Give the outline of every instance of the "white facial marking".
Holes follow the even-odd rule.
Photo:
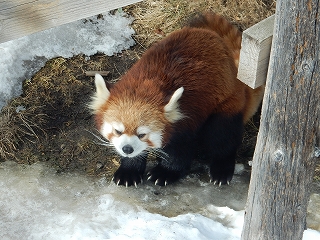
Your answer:
[[[161,132],[157,131],[156,132],[152,132],[150,128],[146,126],[139,126],[137,130],[137,134],[147,134],[147,139],[152,142],[154,148],[160,148],[162,144],[162,136]]]
[[[154,146],[152,147],[157,148],[161,148],[162,146],[162,136],[161,132],[151,132],[149,135],[149,139],[153,144]]]
[[[136,135],[130,136],[129,136],[126,134],[122,134],[121,136],[117,137],[113,137],[111,140],[118,153],[124,157],[134,157],[138,155],[144,150],[148,147],[147,143],[139,140],[139,139]],[[133,152],[132,153],[128,154],[123,151],[123,147],[125,146],[128,145],[132,147],[133,148]]]
[[[112,125],[106,122],[105,121],[102,125],[101,130],[101,134],[105,137],[111,133],[112,133],[113,129]]]
[[[116,130],[120,132],[124,132],[125,128],[123,124],[120,122],[112,122],[112,127]]]
[[[142,151],[146,150],[149,146],[146,140],[148,140],[153,143],[153,148],[162,148],[162,135],[160,131],[152,132],[150,128],[146,126],[141,126],[137,128],[136,135],[131,136],[124,134],[119,135],[115,134],[112,135],[111,139],[108,139],[113,145],[119,154],[124,157],[134,157],[139,155]],[[116,130],[122,133],[125,131],[125,125],[119,122],[111,122],[113,123],[104,122],[101,129],[101,134],[105,137],[112,133]],[[125,153],[123,149],[126,145],[132,147],[133,151],[132,153]],[[138,134],[146,134],[146,138],[139,139]]]
[[[147,134],[151,132],[150,128],[146,126],[141,126],[137,128],[137,134]]]

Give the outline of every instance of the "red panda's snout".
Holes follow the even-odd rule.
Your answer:
[[[130,158],[138,156],[149,148],[162,148],[162,133],[159,131],[152,131],[149,127],[145,126],[139,126],[134,133],[128,133],[123,123],[115,122],[109,123],[104,121],[101,128],[101,134],[110,141],[111,144],[121,156]]]

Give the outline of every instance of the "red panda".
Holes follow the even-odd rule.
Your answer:
[[[149,48],[118,82],[108,89],[104,80],[98,73],[95,77],[96,92],[90,105],[95,115],[97,128],[121,156],[120,166],[114,175],[113,181],[119,185],[131,186],[141,183],[146,166],[146,160],[148,152],[153,152],[157,155],[158,165],[147,173],[148,179],[161,186],[177,181],[186,174],[199,147],[205,151],[206,155],[210,160],[210,178],[214,183],[225,184],[230,182],[234,173],[236,151],[242,140],[243,125],[256,111],[261,101],[263,93],[263,88],[253,90],[237,79],[237,67],[241,42],[241,33],[225,19],[217,14],[207,13],[196,17],[186,26],[179,30],[175,31]]]

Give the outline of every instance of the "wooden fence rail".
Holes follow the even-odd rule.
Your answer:
[[[57,0],[18,0],[2,1],[0,0],[0,43],[12,40],[18,38],[40,31],[64,24],[112,10],[141,1],[142,0],[111,0],[113,1],[105,0]]]

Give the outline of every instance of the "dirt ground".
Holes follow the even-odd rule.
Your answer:
[[[19,97],[12,100],[7,106],[2,109],[0,117],[0,136],[3,140],[0,144],[0,161],[13,160],[19,163],[31,164],[38,161],[45,162],[60,172],[78,172],[93,176],[104,176],[110,179],[119,164],[119,159],[113,150],[99,144],[98,138],[99,134],[95,128],[93,116],[88,109],[87,105],[94,90],[93,77],[86,76],[85,71],[91,70],[96,71],[110,71],[105,80],[115,82],[138,59],[148,46],[182,25],[183,21],[195,12],[200,11],[206,8],[205,3],[210,5],[210,9],[223,14],[242,30],[270,15],[274,12],[275,6],[274,1],[240,1],[236,7],[234,1],[193,1],[192,6],[186,1],[159,1],[146,1],[128,7],[124,9],[127,13],[134,16],[136,20],[133,25],[136,31],[135,39],[137,43],[134,47],[114,56],[109,57],[103,54],[98,54],[91,56],[78,55],[67,59],[61,57],[49,60],[44,67],[31,78],[23,83],[23,94]],[[238,153],[237,161],[243,163],[247,166],[252,157],[259,125],[259,112],[246,127],[243,143]],[[200,158],[193,168],[201,174],[207,171]],[[243,8],[242,12],[235,12],[239,8]],[[159,20],[158,16],[160,12],[163,18]],[[159,8],[159,3],[166,7]],[[172,18],[177,15],[181,16],[176,19]],[[250,6],[246,14],[247,4]]]

